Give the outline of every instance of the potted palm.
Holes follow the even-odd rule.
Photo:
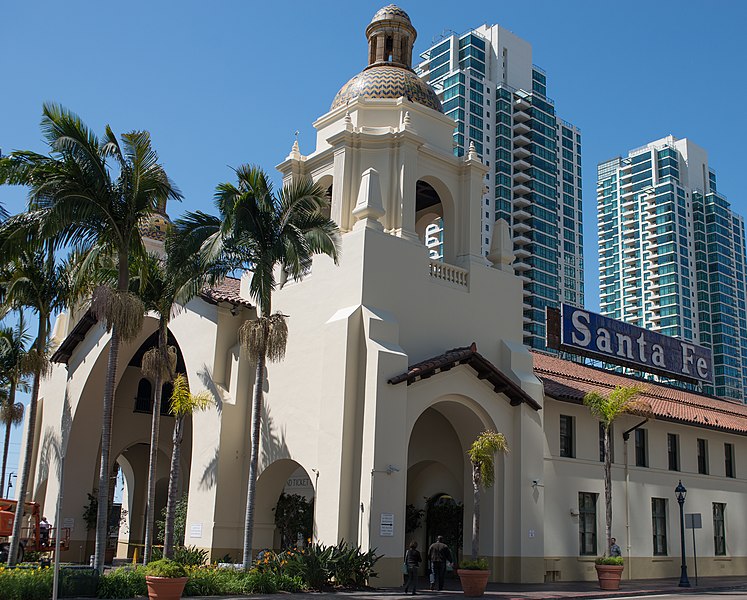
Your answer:
[[[169,559],[166,558],[151,562],[144,567],[146,583],[148,591],[148,596],[150,600],[179,600],[181,596],[188,579],[184,566]]]
[[[484,594],[489,576],[488,561],[484,558],[478,558],[479,546],[480,518],[480,491],[482,487],[489,488],[494,484],[494,457],[497,452],[508,453],[508,447],[504,434],[489,430],[481,433],[472,444],[467,454],[472,466],[473,497],[474,501],[472,528],[471,556],[469,560],[463,560],[457,571],[465,597],[478,597]]]
[[[612,425],[616,419],[625,414],[650,414],[651,410],[649,403],[637,397],[641,391],[637,386],[619,386],[605,396],[596,392],[589,392],[584,398],[584,403],[589,409],[592,415],[599,419],[603,430],[605,506],[606,548],[604,555],[597,560],[595,565],[601,590],[618,590],[624,566],[622,556],[608,556],[607,554],[612,544],[612,512],[611,467],[612,459],[610,449],[610,432]]]

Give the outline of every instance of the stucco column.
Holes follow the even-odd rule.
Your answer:
[[[482,254],[482,239],[483,235],[481,215],[483,207],[484,176],[487,172],[487,168],[476,156],[472,159],[468,156],[465,161],[462,173],[461,194],[463,200],[459,207],[459,228],[456,249],[456,261],[458,266],[469,269],[471,264],[475,263],[485,265],[485,259]]]
[[[389,376],[407,369],[407,357],[397,344],[398,324],[392,315],[364,307],[363,320],[366,347],[363,434],[363,444],[361,456],[361,501],[363,505],[364,531],[360,541],[364,548],[376,548],[384,557],[376,564],[379,575],[376,585],[392,586],[401,584],[401,571],[402,553],[405,541],[405,521],[407,458],[406,410],[407,386],[394,386],[387,383]]]
[[[406,139],[397,148],[398,160],[393,167],[391,176],[395,178],[393,187],[394,193],[394,233],[399,236],[414,241],[420,241],[415,229],[416,215],[416,202],[418,155],[418,145]]]

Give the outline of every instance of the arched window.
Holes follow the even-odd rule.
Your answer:
[[[162,387],[162,394],[160,415],[170,415],[170,406],[171,396],[173,392],[173,386],[171,382],[166,382]]]
[[[392,61],[393,47],[393,36],[386,36],[385,41],[385,50],[384,55],[385,61],[390,62]]]
[[[134,412],[142,412],[147,413],[151,412],[152,386],[149,380],[142,378],[138,384],[137,393],[135,400]]]

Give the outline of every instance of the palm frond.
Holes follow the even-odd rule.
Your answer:
[[[497,452],[507,453],[510,451],[504,434],[489,430],[480,433],[470,447],[467,454],[472,464],[478,468],[482,485],[487,488],[491,487],[494,482],[494,457]]]
[[[145,352],[142,359],[141,368],[144,375],[155,379],[160,376],[163,381],[167,381],[171,378],[171,374],[175,371],[177,362],[177,352],[175,346],[168,346],[165,357],[161,349],[157,347],[151,348]]]
[[[184,374],[179,374],[174,378],[173,385],[173,391],[170,400],[170,413],[176,417],[191,415],[194,411],[203,410],[209,406],[212,398],[206,391],[195,395],[191,394],[189,388],[187,379]]]
[[[260,317],[255,320],[247,320],[239,327],[238,334],[239,343],[247,352],[251,360],[256,362],[260,356],[265,356],[270,362],[278,362],[284,358],[287,345],[288,329],[285,315],[278,312],[267,317]]]
[[[95,290],[90,308],[96,318],[105,322],[108,331],[115,327],[123,340],[127,341],[135,338],[141,330],[144,317],[145,309],[142,300],[135,295],[128,291],[121,292],[110,287],[102,285]]]

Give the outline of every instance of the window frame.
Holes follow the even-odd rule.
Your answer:
[[[634,444],[635,454],[635,463],[637,467],[642,467],[647,468],[649,465],[648,458],[647,437],[647,429],[639,428],[635,430]]]
[[[714,535],[714,556],[726,556],[725,527],[725,513],[726,503],[713,502],[712,507]]]
[[[579,556],[596,556],[598,544],[597,525],[597,506],[599,494],[590,492],[579,492],[578,502],[579,510]]]
[[[680,459],[679,434],[669,433],[667,435],[667,445],[668,467],[669,471],[680,471]]]
[[[698,469],[698,474],[705,475],[709,475],[708,462],[708,441],[704,438],[697,438],[696,441],[697,465]]]
[[[576,457],[575,439],[575,416],[560,414],[559,423],[559,457],[574,458]],[[566,432],[564,435],[564,421],[566,424]],[[567,447],[564,443],[564,439],[567,439]]]
[[[652,523],[652,532],[653,556],[668,556],[667,519],[667,499],[663,498],[659,498],[651,497]]]
[[[730,478],[736,478],[735,461],[734,444],[730,443],[724,443],[724,459],[725,477]]]

